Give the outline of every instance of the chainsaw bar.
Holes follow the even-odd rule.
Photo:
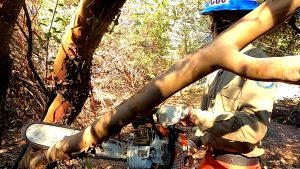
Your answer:
[[[30,122],[25,125],[22,129],[21,133],[23,138],[31,145],[37,148],[43,149],[47,149],[55,144],[59,141],[63,140],[65,137],[73,135],[80,132],[80,130],[73,128],[59,125],[51,123],[41,122]],[[84,155],[91,157],[105,159],[109,159],[113,160],[122,161],[126,160],[126,154],[127,144],[114,139],[110,139],[98,146],[92,148]]]
[[[37,148],[43,149],[47,149],[52,146],[57,142],[64,139],[64,137],[72,135],[77,133],[81,131],[70,127],[61,126],[56,124],[55,124],[43,122],[30,122],[23,127],[21,133],[23,138],[31,145]]]

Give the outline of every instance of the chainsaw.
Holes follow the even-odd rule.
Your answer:
[[[187,139],[183,131],[177,128],[176,125],[172,125],[164,126],[155,121],[157,108],[153,113],[138,120],[132,123],[133,129],[129,134],[129,136],[123,138],[119,137],[113,137],[98,145],[91,147],[88,151],[84,153],[84,157],[88,157],[118,161],[125,161],[128,169],[146,169],[151,168],[166,169],[175,168],[173,169],[189,167],[185,165],[188,156]],[[47,149],[68,136],[78,133],[80,130],[71,127],[63,126],[51,123],[41,122],[28,122],[22,129],[22,137],[31,145],[39,149]]]

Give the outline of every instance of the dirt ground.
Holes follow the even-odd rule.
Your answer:
[[[262,163],[266,166],[271,169],[275,168],[286,169],[300,169],[300,128],[298,128],[294,126],[289,125],[285,125],[274,122],[272,122],[269,128],[268,136],[264,139],[263,143],[263,147],[265,147],[266,152],[264,156],[262,158]]]

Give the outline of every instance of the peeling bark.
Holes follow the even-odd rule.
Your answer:
[[[252,58],[240,53],[239,50],[264,33],[273,27],[284,21],[284,19],[291,15],[300,4],[300,0],[270,0],[263,4],[258,8],[247,15],[237,23],[232,26],[211,43],[201,48],[196,52],[188,56],[161,75],[150,82],[140,91],[110,112],[107,113],[84,130],[59,142],[48,150],[41,156],[36,157],[32,162],[32,166],[38,166],[39,161],[50,161],[68,158],[74,152],[78,152],[87,149],[90,145],[104,141],[114,134],[121,130],[121,128],[132,122],[140,117],[149,113],[153,108],[178,91],[190,84],[219,68],[226,69],[248,78],[255,79],[283,81],[291,83],[299,83],[300,79],[300,67],[299,65],[300,57],[274,58],[269,58],[265,59],[259,58]]]
[[[43,121],[48,122],[61,122],[71,124],[81,111],[84,104],[89,95],[91,89],[90,82],[90,68],[92,65],[92,57],[96,48],[97,48],[103,36],[108,30],[109,25],[116,19],[117,14],[119,14],[121,8],[125,2],[125,0],[80,0],[76,13],[70,23],[61,41],[62,42],[55,59],[54,64],[55,82],[58,93],[57,95],[51,104]],[[32,164],[29,157],[31,151],[29,147],[27,152],[24,156],[18,168],[28,168],[28,166]]]
[[[107,31],[109,26],[120,11],[120,9],[125,2],[125,0],[81,0],[77,9],[76,14],[72,20],[66,33],[62,39],[62,43],[57,53],[54,65],[54,72],[57,77],[56,82],[58,90],[58,95],[52,103],[44,120],[48,122],[54,122],[61,121],[64,116],[68,115],[67,124],[72,123],[81,110],[89,94],[91,88],[90,85],[90,68],[92,64],[92,57],[96,48],[100,42],[102,37]]]

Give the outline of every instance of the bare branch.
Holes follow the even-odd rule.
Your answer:
[[[50,98],[51,96],[50,92],[47,90],[45,86],[35,69],[33,63],[31,59],[32,58],[33,44],[32,28],[31,23],[30,17],[28,12],[27,7],[25,3],[25,0],[23,0],[22,5],[23,8],[25,13],[26,19],[26,23],[28,30],[28,44],[27,59],[29,66],[33,73],[36,79],[43,90],[46,96]]]

